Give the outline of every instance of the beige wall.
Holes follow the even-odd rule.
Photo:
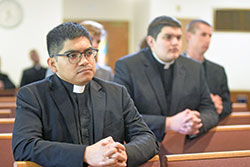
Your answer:
[[[24,68],[31,66],[31,62],[28,55],[30,49],[34,48],[37,49],[40,54],[41,58],[41,62],[46,66],[46,60],[48,56],[46,49],[46,35],[49,30],[60,23],[62,19],[62,4],[61,0],[17,0],[21,5],[23,12],[24,16],[21,24],[16,27],[9,29],[0,27],[0,47],[1,67],[1,71],[8,74],[11,79],[16,85],[20,84],[21,75]]]

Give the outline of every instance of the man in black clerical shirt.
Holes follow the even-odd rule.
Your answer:
[[[74,23],[65,23],[56,27],[49,32],[47,36],[47,45],[49,56],[47,63],[51,70],[56,74],[34,83],[20,88],[17,97],[17,103],[16,116],[13,134],[12,146],[15,160],[33,161],[43,166],[77,167],[88,166],[113,166],[120,167],[129,166],[133,167],[143,163],[155,155],[158,151],[158,146],[153,133],[149,129],[136,109],[132,100],[124,87],[94,77],[96,71],[95,64],[95,60],[98,50],[92,47],[91,39],[88,32],[82,25]]]
[[[176,18],[165,16],[159,16],[152,21],[148,27],[148,33],[146,39],[149,46],[133,54],[125,56],[117,61],[115,67],[115,72],[114,81],[125,86],[133,99],[138,110],[142,115],[144,119],[156,136],[158,141],[162,141],[165,135],[169,131],[173,131],[193,137],[205,132],[216,125],[218,121],[218,115],[209,96],[209,91],[204,76],[204,72],[201,64],[195,62],[187,58],[180,56],[182,31],[180,22]]]

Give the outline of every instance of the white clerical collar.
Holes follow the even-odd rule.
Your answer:
[[[83,93],[85,89],[85,85],[81,86],[77,85],[73,85],[73,92],[76,93]]]
[[[159,63],[164,65],[164,69],[169,69],[170,65],[171,65],[176,61],[174,60],[173,60],[169,62],[165,62],[159,59],[153,51],[152,52],[153,56]]]

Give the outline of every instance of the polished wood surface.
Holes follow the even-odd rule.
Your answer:
[[[12,138],[12,134],[10,133],[0,133],[0,151],[1,149],[0,154],[0,166],[5,167],[11,167],[13,166],[14,160],[12,152],[11,142]]]
[[[0,133],[12,133],[14,124],[15,118],[0,118]]]
[[[244,150],[242,151],[235,151],[219,152],[201,153],[185,154],[167,155],[165,156],[166,160],[166,166],[169,167],[212,167],[241,167],[249,167],[250,161],[250,150]]]
[[[160,162],[159,157],[160,156],[156,155],[154,157],[145,163],[139,166],[140,167],[160,167]]]
[[[41,167],[41,166],[33,162],[29,161],[15,161],[14,163],[14,167]]]
[[[239,125],[250,124],[250,112],[248,111],[246,112],[233,112],[228,116],[221,120],[220,119],[219,125]]]
[[[229,125],[227,126],[218,126],[212,129],[205,134],[196,138],[192,139],[187,139],[186,136],[175,132],[168,132],[164,139],[162,143],[159,143],[160,147],[160,151],[161,155],[179,154],[186,153],[194,153],[209,152],[226,151],[241,150],[245,150],[249,149],[250,151],[250,141],[249,143],[250,135],[250,125]]]

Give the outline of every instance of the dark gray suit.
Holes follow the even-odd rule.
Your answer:
[[[232,105],[230,97],[230,92],[228,86],[226,73],[224,69],[221,65],[217,64],[206,59],[205,60],[203,63],[203,65],[205,72],[205,76],[207,83],[211,93],[215,94],[213,95],[218,95],[222,98],[223,104],[223,110],[221,114],[220,115],[220,119],[224,118],[232,112]],[[192,58],[187,56],[186,52],[182,54],[182,56],[190,58],[193,60]]]
[[[86,145],[80,145],[78,134],[78,130],[76,126],[76,120],[74,116],[75,111],[66,90],[61,81],[55,74],[43,80],[21,88],[18,93],[17,98],[16,118],[13,133],[12,147],[15,160],[33,161],[43,166],[78,167],[84,166],[83,159]],[[92,111],[89,113],[92,114],[93,127],[94,141],[90,141],[90,145],[108,136],[112,136],[115,141],[123,143],[125,141],[125,145],[128,156],[128,166],[136,166],[144,162],[156,154],[158,150],[158,147],[153,134],[146,125],[137,111],[125,88],[123,87],[94,78],[89,84],[90,89],[91,105]]]
[[[230,114],[232,111],[232,104],[230,98],[230,94],[227,82],[227,77],[225,71],[223,67],[210,61],[206,59],[205,60],[205,75],[208,86],[211,92],[211,93],[219,95],[222,99],[223,103],[223,110],[220,116],[220,118],[223,118]]]
[[[181,56],[174,62],[173,76],[171,100],[171,104],[166,104],[166,97],[164,92],[164,88],[159,71],[154,68],[151,60],[152,54],[150,49],[146,48],[134,54],[126,56],[118,60],[115,67],[115,72],[114,81],[126,86],[137,107],[138,111],[142,114],[145,121],[153,131],[160,142],[163,139],[165,126],[165,116],[172,116],[186,109],[196,110],[200,112],[203,125],[204,126],[200,129],[201,133],[205,132],[216,125],[218,121],[218,115],[209,96],[209,91],[204,76],[204,72],[202,67],[200,64]],[[169,110],[166,114],[167,107]]]

